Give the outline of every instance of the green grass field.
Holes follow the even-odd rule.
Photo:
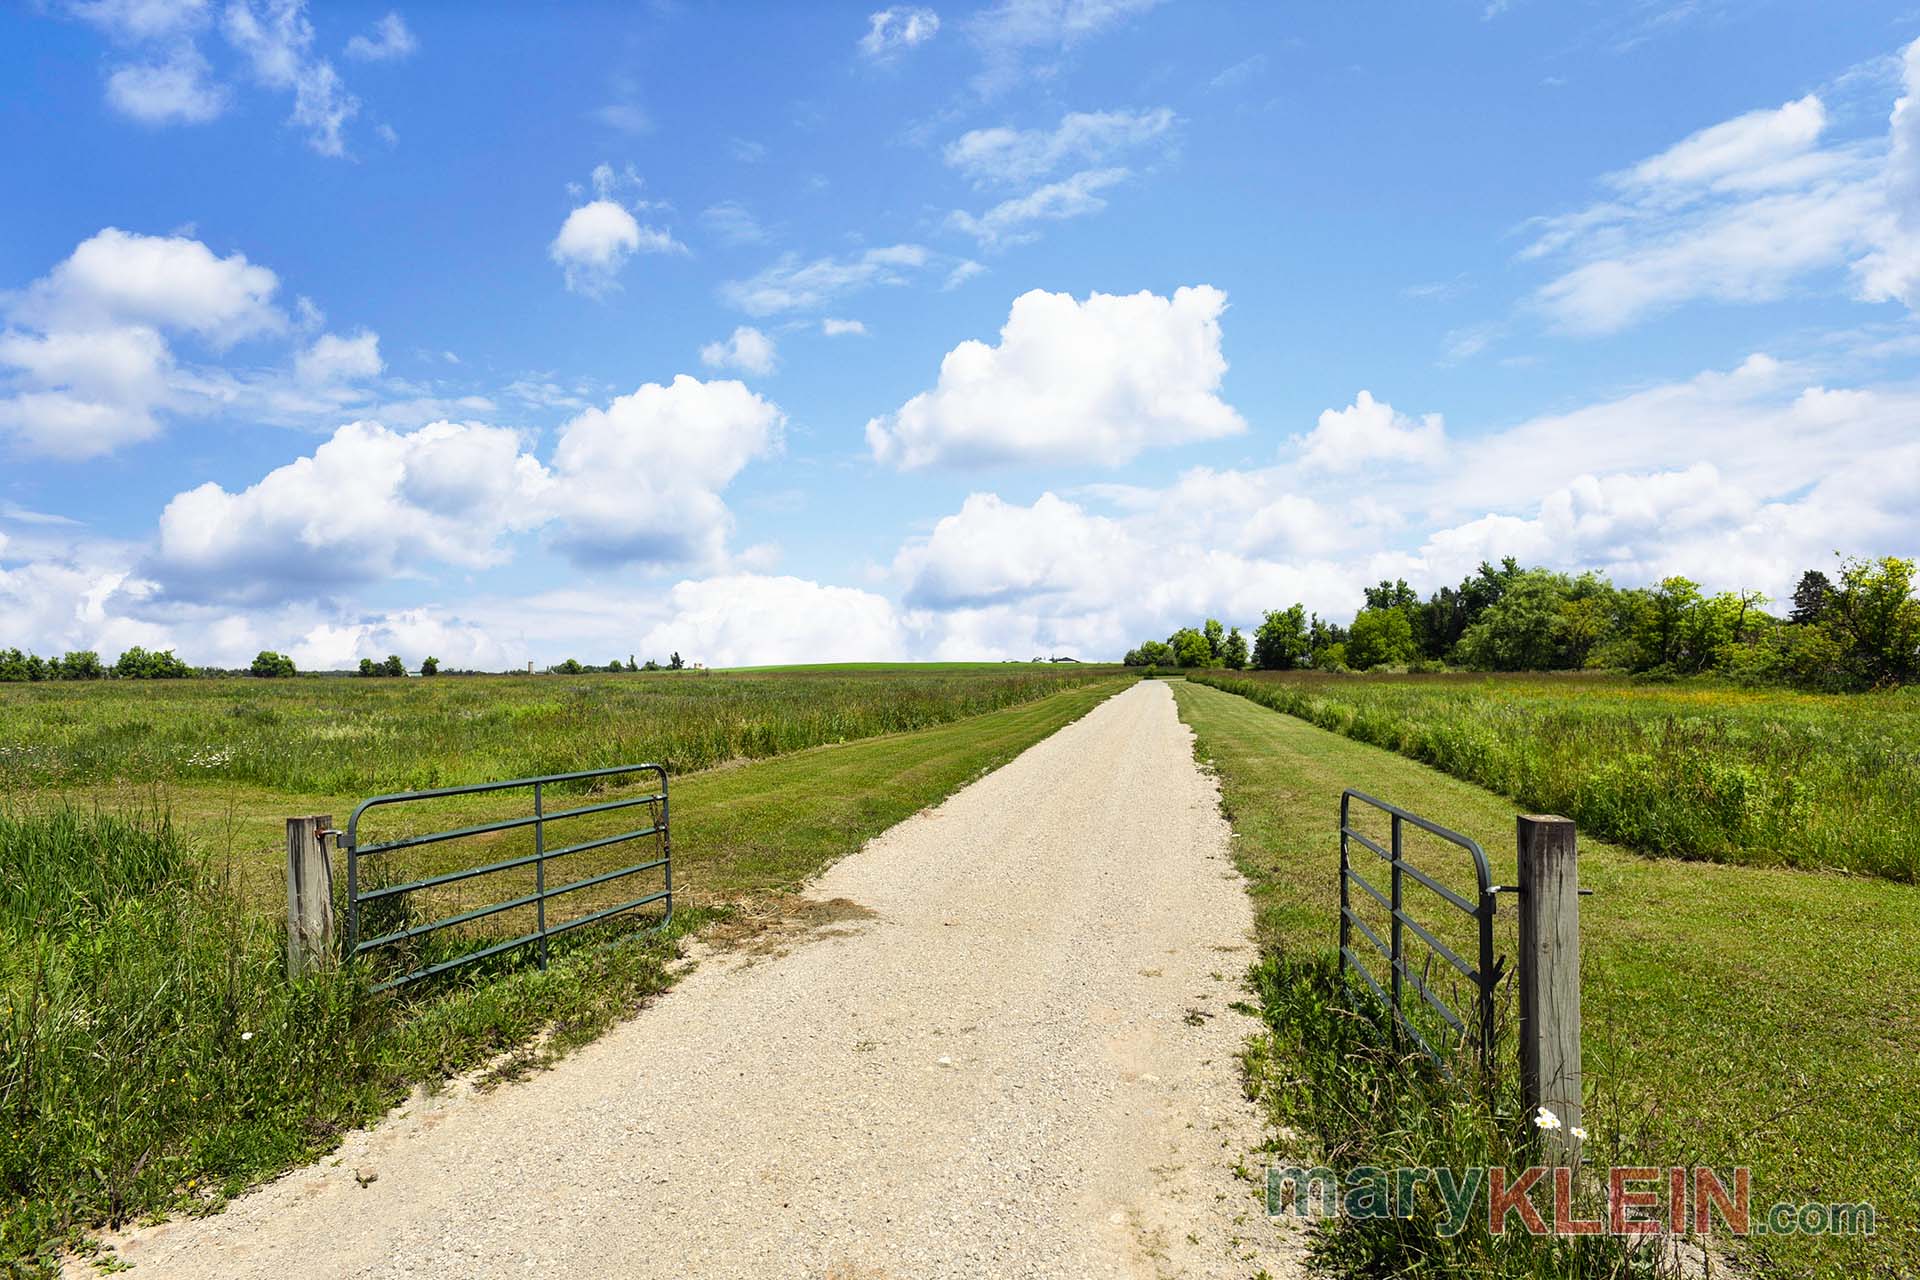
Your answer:
[[[1838,869],[1911,882],[1920,879],[1920,821],[1915,821],[1915,797],[1920,794],[1920,690],[1838,695],[1740,689],[1709,683],[1637,684],[1616,676],[1351,675],[1301,672],[1205,672],[1192,678],[1242,694],[1335,732],[1403,754],[1507,796],[1528,810],[1566,814],[1588,831],[1648,854],[1756,865]]]
[[[646,761],[662,762],[675,774],[832,743],[931,727],[1116,675],[1116,667],[1006,665],[968,668],[832,667],[744,672],[676,672],[554,676],[443,676],[430,679],[295,678],[0,684],[0,788],[11,790],[151,782],[259,787],[292,794],[347,795],[448,786]]]
[[[1870,1243],[1784,1238],[1737,1247],[1742,1262],[1769,1275],[1907,1277],[1920,1272],[1920,1116],[1912,1075],[1920,1049],[1920,888],[1874,877],[1648,858],[1589,835],[1581,840],[1582,926],[1584,1044],[1593,1160],[1752,1166],[1755,1205],[1802,1200],[1876,1202],[1880,1233]],[[1514,803],[1410,759],[1198,683],[1173,682],[1182,715],[1197,733],[1197,754],[1218,772],[1266,949],[1306,959],[1331,952],[1337,932],[1338,796],[1352,785],[1479,839],[1493,860],[1495,880],[1513,882]],[[1502,953],[1511,954],[1511,907],[1503,905]]]
[[[345,1129],[370,1121],[414,1083],[436,1080],[509,1054],[508,1073],[526,1064],[514,1051],[550,1031],[552,1055],[585,1041],[668,984],[676,936],[690,928],[765,914],[740,902],[765,902],[862,843],[1012,758],[1126,685],[1096,670],[953,693],[930,705],[920,672],[866,673],[857,699],[843,678],[815,688],[689,694],[724,712],[737,696],[762,709],[780,696],[846,705],[883,704],[894,684],[907,704],[939,720],[930,727],[839,742],[678,777],[672,782],[678,912],[669,936],[614,929],[561,947],[544,974],[526,956],[465,970],[399,997],[367,997],[362,985],[339,973],[290,984],[282,976],[282,854],[276,833],[286,815],[329,809],[342,819],[357,793],[281,792],[258,785],[94,780],[94,786],[45,787],[0,809],[0,1261],[31,1273],[87,1227],[154,1214],[202,1211],[253,1182],[327,1151]],[[443,713],[481,706],[466,688],[321,691],[273,686],[310,724],[325,724],[303,698],[431,698]],[[622,724],[621,688],[578,710],[584,744],[592,730],[645,742],[644,730]],[[258,686],[184,691],[207,716]],[[490,733],[478,745],[455,739],[445,745],[467,767],[504,749]],[[700,691],[727,684],[725,677],[611,677],[615,682],[682,681]],[[527,682],[540,702],[572,700],[559,677]],[[497,798],[439,818],[494,816]],[[472,682],[503,699],[517,682]],[[129,703],[167,705],[138,689]],[[98,687],[103,701],[120,696],[120,686]]]

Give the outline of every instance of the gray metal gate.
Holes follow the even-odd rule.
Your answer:
[[[637,764],[481,784],[384,795],[364,800],[354,810],[340,842],[347,870],[347,956],[350,961],[446,929],[465,925],[514,908],[534,907],[537,921],[533,930],[442,961],[427,964],[377,984],[373,990],[389,989],[531,944],[537,944],[539,967],[547,967],[549,938],[660,901],[666,911],[656,927],[663,927],[672,917],[672,874],[667,772],[660,764]],[[361,819],[370,809],[449,797],[499,792],[521,788],[531,791],[531,814],[362,846],[357,840]],[[360,927],[363,906],[410,893],[528,866],[535,870],[535,891],[363,940]],[[362,887],[361,860],[400,850],[532,826],[535,846],[533,853],[433,875],[405,883]],[[546,904],[557,897],[653,871],[662,872],[663,888],[558,924],[549,924]],[[652,837],[656,857],[551,887],[546,880],[547,864],[573,855]],[[545,809],[545,792],[553,786],[650,772],[657,776],[657,788],[648,793],[551,812]],[[545,844],[548,824],[643,805],[649,811],[646,825],[552,849]]]
[[[1390,1011],[1396,1034],[1405,1033],[1450,1077],[1449,1055],[1437,1050],[1406,1015],[1405,986],[1409,983],[1451,1031],[1455,1043],[1474,1042],[1484,1069],[1491,1070],[1495,1037],[1495,996],[1505,965],[1494,956],[1495,897],[1502,887],[1493,884],[1487,857],[1475,841],[1410,812],[1350,788],[1342,793],[1340,819],[1340,962],[1342,973],[1355,972]],[[1403,831],[1408,824],[1470,854],[1478,892],[1471,900],[1406,861]],[[1404,883],[1410,878],[1477,923],[1478,964],[1469,964],[1408,911]],[[1456,1010],[1433,989],[1431,957],[1438,956],[1467,980],[1475,995],[1473,1010]],[[1356,884],[1388,913],[1390,940],[1384,941],[1354,912],[1349,888]],[[1390,817],[1390,843],[1385,848],[1353,826],[1354,801]],[[1389,892],[1384,893],[1352,866],[1349,847],[1355,842],[1389,866]],[[1388,963],[1390,975],[1384,988],[1353,948],[1352,935],[1356,928]],[[1405,936],[1408,930],[1427,948],[1428,963],[1419,971],[1409,962]]]

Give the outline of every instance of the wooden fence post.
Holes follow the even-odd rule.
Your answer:
[[[1542,1129],[1545,1150],[1555,1164],[1578,1165],[1580,1143],[1571,1131],[1582,1123],[1578,882],[1575,824],[1565,817],[1524,815],[1518,817],[1518,968],[1521,1071],[1530,1124],[1545,1107],[1558,1119],[1559,1127]]]
[[[289,977],[298,978],[312,968],[328,965],[334,960],[334,918],[331,868],[322,833],[332,828],[331,816],[287,818],[287,890],[288,912],[287,961]]]

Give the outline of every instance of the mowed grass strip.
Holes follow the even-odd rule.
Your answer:
[[[1512,798],[1523,807],[1573,816],[1587,830],[1648,854],[1748,864],[1846,870],[1913,882],[1920,878],[1920,823],[1913,818],[1920,791],[1920,689],[1837,695],[1735,688],[1712,681],[1644,685],[1613,675],[1411,675],[1298,672],[1206,672],[1193,677],[1350,737],[1398,752]]]
[[[1594,1162],[1751,1165],[1754,1203],[1761,1210],[1777,1201],[1874,1202],[1879,1233],[1869,1242],[1800,1238],[1754,1239],[1735,1248],[1743,1261],[1771,1275],[1908,1277],[1920,1273],[1920,1105],[1913,1074],[1920,1042],[1920,888],[1881,879],[1644,858],[1599,839],[1581,838],[1581,884],[1596,891],[1581,903],[1584,1045]],[[1337,934],[1338,796],[1348,785],[1394,802],[1481,841],[1498,882],[1513,883],[1515,807],[1508,800],[1388,751],[1343,737],[1218,689],[1181,681],[1172,686],[1201,758],[1217,770],[1265,948],[1303,956],[1332,951]],[[1511,899],[1500,908],[1511,925]]]
[[[893,824],[1005,763],[1130,683],[1112,677],[934,728],[827,747],[676,780],[673,793],[676,888],[682,897],[670,935],[594,930],[558,945],[549,971],[533,970],[524,952],[380,998],[342,972],[290,984],[283,979],[284,909],[234,891],[229,862],[153,808],[105,814],[50,799],[0,812],[0,1266],[50,1275],[57,1247],[79,1241],[87,1229],[159,1214],[207,1211],[257,1181],[326,1153],[347,1129],[373,1121],[413,1084],[434,1082],[508,1054],[501,1075],[546,1061],[590,1039],[669,985],[678,936],[727,914],[726,901],[789,890]],[[233,855],[236,862],[271,862],[265,852]],[[286,796],[253,796],[284,810]]]

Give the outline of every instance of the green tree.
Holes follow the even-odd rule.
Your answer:
[[[429,655],[422,660],[420,671],[421,676],[426,677],[436,676],[439,672],[439,661],[436,656]]]
[[[107,672],[95,650],[69,651],[58,663],[54,678],[65,680],[96,680],[105,678]]]
[[[1841,578],[1823,623],[1855,676],[1867,685],[1876,687],[1910,682],[1920,676],[1920,601],[1914,600],[1915,560],[1889,557],[1845,561],[1842,566]]]
[[[359,661],[357,674],[362,677],[374,677],[382,674],[381,668],[377,667],[372,659],[363,657]]]
[[[192,669],[175,656],[171,649],[151,652],[140,646],[133,646],[122,653],[113,665],[112,672],[117,679],[162,679],[185,678],[192,674]]]
[[[1367,610],[1411,609],[1419,603],[1417,595],[1404,579],[1391,582],[1384,579],[1376,586],[1364,588]]]
[[[267,678],[282,678],[295,676],[296,672],[295,665],[290,657],[274,651],[262,650],[254,658],[248,672],[254,677]]]
[[[571,657],[550,669],[556,673],[566,675],[576,675],[581,673],[584,669],[578,661]]]
[[[1252,655],[1253,666],[1266,670],[1289,670],[1304,664],[1310,653],[1309,637],[1304,606],[1298,602],[1285,610],[1267,611],[1260,626],[1256,629]]]
[[[1348,637],[1347,630],[1337,624],[1321,620],[1316,611],[1310,618],[1308,629],[1308,652],[1311,665],[1316,668],[1338,666],[1344,666],[1346,662],[1345,644]],[[1336,646],[1340,649],[1337,657],[1329,654]]]
[[[1817,570],[1807,570],[1801,577],[1792,595],[1793,608],[1789,616],[1793,623],[1805,626],[1817,625],[1824,619],[1835,592],[1834,586],[1826,574]]]
[[[1189,627],[1177,630],[1167,642],[1174,655],[1175,664],[1182,668],[1205,668],[1213,663],[1213,652],[1202,631]]]
[[[1694,616],[1704,602],[1697,582],[1681,576],[1665,578],[1655,589],[1643,593],[1635,638],[1638,651],[1636,666],[1643,670],[1664,666],[1679,670],[1697,670],[1696,657],[1689,649],[1699,630]]]
[[[682,657],[677,651],[673,651],[670,655],[667,669],[676,671],[684,669],[684,663]]]
[[[1217,660],[1222,658],[1225,634],[1225,629],[1219,619],[1207,618],[1203,626],[1202,633],[1207,643],[1210,659]]]
[[[1177,661],[1174,651],[1168,644],[1155,640],[1147,640],[1139,647],[1127,653],[1124,660],[1126,666],[1175,666]]]
[[[1412,661],[1416,655],[1410,619],[1404,609],[1394,607],[1362,610],[1355,618],[1349,629],[1345,652],[1347,663],[1359,671],[1381,666],[1402,664]]]
[[[1571,595],[1571,585],[1564,576],[1541,570],[1530,570],[1510,582],[1498,599],[1466,630],[1457,647],[1457,657],[1466,665],[1487,670],[1518,671],[1552,669],[1567,665],[1566,648],[1567,619],[1563,610]]]
[[[17,648],[0,649],[0,682],[25,682],[29,679],[26,655]]]
[[[1227,669],[1242,670],[1247,666],[1249,653],[1247,641],[1236,626],[1230,629],[1221,646],[1220,658]]]
[[[390,654],[380,666],[380,674],[389,677],[404,677],[406,673],[406,668],[402,659],[397,655]]]

